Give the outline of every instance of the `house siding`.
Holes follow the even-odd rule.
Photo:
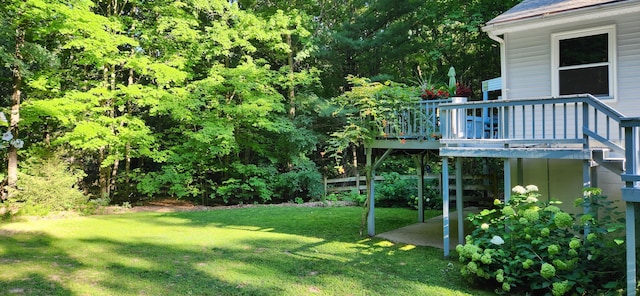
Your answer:
[[[549,36],[539,31],[537,32],[529,32],[505,36],[507,65],[506,72],[506,98],[525,98],[532,97],[547,96],[551,94],[550,75],[550,57]]]
[[[504,37],[506,53],[506,72],[502,75],[506,77],[506,98],[521,98],[542,97],[551,96],[551,34],[611,24],[616,24],[617,62],[617,95],[615,100],[609,100],[605,102],[627,116],[640,116],[640,17],[636,15],[627,15],[615,18],[601,20],[594,24],[586,22],[506,34]]]
[[[518,167],[516,159],[510,160],[511,172],[511,179],[515,181],[513,186],[518,185],[536,185],[543,201],[555,200],[563,202],[559,207],[568,212],[576,214],[582,213],[582,209],[574,206],[574,202],[577,198],[582,197],[582,177],[583,161],[577,160],[522,159],[522,184],[516,184],[518,179]],[[601,188],[603,193],[609,200],[614,201],[614,205],[620,209],[624,208],[624,203],[621,202],[621,185],[620,176],[613,172],[603,167],[596,167],[593,178],[597,184],[592,185]]]
[[[618,95],[619,99],[612,106],[626,116],[640,116],[640,16],[636,15],[619,20],[617,29],[618,37],[617,43],[618,47]]]
[[[624,209],[624,204],[621,197],[621,189],[624,185],[619,175],[603,167],[600,166],[596,168],[596,183],[592,186],[602,189],[603,195],[607,196],[610,200],[615,202],[612,204],[620,209]]]
[[[578,213],[583,210],[574,207],[575,199],[581,197],[582,183],[582,175],[574,173],[582,171],[582,161],[578,160],[558,160],[536,159],[523,159],[522,162],[522,184],[515,184],[524,186],[529,185],[537,185],[542,201],[556,200],[562,202],[560,208],[571,213]],[[512,175],[511,176],[512,180],[517,180],[518,176],[518,166],[515,160],[510,161]]]

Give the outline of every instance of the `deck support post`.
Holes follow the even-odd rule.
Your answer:
[[[636,266],[636,214],[638,211],[637,203],[633,202],[626,202],[626,223],[625,227],[626,235],[626,262],[627,294],[629,296],[636,296],[636,279],[637,275]]]
[[[583,189],[586,188],[591,187],[591,165],[590,160],[586,159],[587,160],[583,160]],[[591,208],[590,199],[582,199],[584,200],[583,211],[584,214],[588,214],[591,210]],[[583,236],[586,238],[586,236],[590,233],[590,229],[589,225],[585,225]]]
[[[375,174],[374,169],[372,161],[373,148],[366,148],[366,166],[367,198],[369,205],[367,219],[367,232],[369,236],[375,236],[375,210],[374,212],[375,203],[374,197],[375,195],[374,190]]]
[[[517,158],[516,163],[517,161],[517,168],[516,166],[517,174],[517,185],[521,185],[524,186],[524,178],[523,167],[524,167],[522,158]],[[511,189],[510,187],[509,189]]]
[[[420,153],[417,157],[416,161],[417,165],[417,169],[418,179],[417,185],[418,189],[418,222],[425,223],[424,212],[424,154]]]
[[[504,203],[508,203],[510,199],[511,189],[512,189],[511,178],[511,170],[510,159],[506,158],[508,159],[504,159],[503,165],[504,177]]]
[[[456,174],[456,204],[458,231],[458,243],[463,245],[464,241],[464,233],[463,202],[463,182],[462,169],[463,163],[461,157],[457,157],[455,166]]]
[[[583,188],[592,187],[591,182],[591,169],[590,160],[586,159],[587,160],[583,160]]]
[[[640,206],[637,200],[638,196],[638,192],[633,192],[639,189],[637,179],[625,180],[625,184],[622,190],[622,199],[626,201],[625,229],[626,233],[626,271],[627,295],[632,296],[636,296],[637,282],[637,253],[638,221],[636,219],[640,211]],[[624,128],[625,148],[625,174],[631,176],[636,176],[640,175],[640,154],[639,149],[640,145],[639,128],[635,126],[627,126]]]
[[[449,177],[448,158],[443,156],[442,161],[442,188],[443,210],[443,239],[444,257],[449,257],[450,250],[449,241],[449,181]]]
[[[373,149],[371,148],[366,148],[366,155],[367,187],[368,212],[367,217],[367,232],[369,236],[375,236],[375,170],[383,161],[383,160],[394,150],[390,148],[386,150],[382,156],[373,163],[372,159]]]

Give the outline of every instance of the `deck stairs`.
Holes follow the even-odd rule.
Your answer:
[[[625,158],[624,154],[617,153],[605,148],[605,149],[601,148],[597,149],[592,149],[592,166],[601,166],[618,175],[622,175],[625,170]]]

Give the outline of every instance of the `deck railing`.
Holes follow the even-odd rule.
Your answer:
[[[419,102],[417,108],[409,108],[397,112],[393,118],[385,125],[384,129],[385,137],[393,139],[399,139],[436,140],[440,138],[440,133],[439,113],[438,106],[442,104],[452,102],[451,98],[442,100],[424,100]]]
[[[616,152],[624,153],[624,133],[620,123],[624,116],[598,99],[590,95],[575,95],[558,97],[485,101],[477,102],[447,103],[439,105],[442,127],[442,143],[449,144],[472,142],[503,143],[517,143],[525,145],[556,144],[581,144],[588,148],[591,143],[599,143]]]

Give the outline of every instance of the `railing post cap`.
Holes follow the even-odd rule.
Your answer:
[[[622,117],[620,120],[620,126],[623,127],[631,127],[640,126],[640,117]]]

